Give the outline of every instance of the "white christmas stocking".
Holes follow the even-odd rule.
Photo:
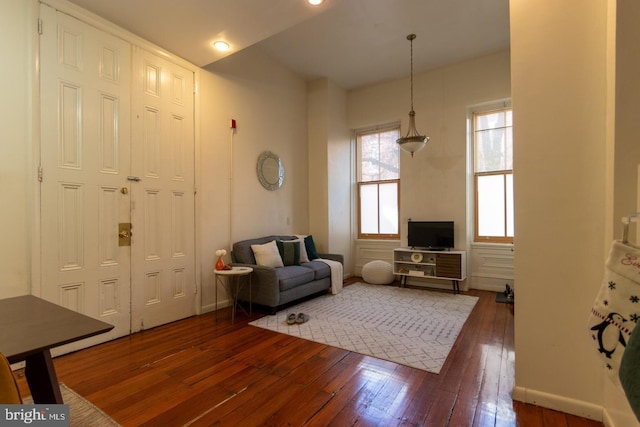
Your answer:
[[[602,359],[613,381],[618,382],[618,371],[622,356],[632,331],[640,319],[640,250],[614,240],[607,260],[604,278],[588,320],[588,331],[595,347]]]

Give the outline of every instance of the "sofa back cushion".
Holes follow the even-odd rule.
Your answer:
[[[279,267],[284,267],[280,252],[275,240],[269,242],[264,244],[255,244],[251,245],[252,250],[254,254],[256,260],[256,264],[259,265],[276,268]]]
[[[296,265],[300,265],[300,242],[297,240],[289,241],[277,240],[276,242],[278,250],[284,266]]]
[[[258,245],[268,243],[274,240],[292,240],[296,237],[288,236],[280,236],[272,235],[263,237],[235,242],[232,247],[232,259],[234,263],[249,264],[257,264],[251,245]]]
[[[317,251],[312,235],[309,235],[304,238],[304,241],[309,261],[320,258],[320,257]]]

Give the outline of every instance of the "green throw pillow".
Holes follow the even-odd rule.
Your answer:
[[[309,260],[312,260],[320,258],[318,254],[314,243],[313,238],[311,235],[307,235],[304,239],[305,246]]]
[[[296,241],[280,241],[276,241],[284,266],[295,265],[300,265],[300,242]]]

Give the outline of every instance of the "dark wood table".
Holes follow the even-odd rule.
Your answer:
[[[25,360],[25,374],[34,403],[63,403],[61,393],[50,350],[55,347],[107,332],[114,326],[31,295],[0,299],[0,350],[12,364]]]

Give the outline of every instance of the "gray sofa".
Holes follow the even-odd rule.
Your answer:
[[[251,303],[267,308],[272,314],[296,302],[327,292],[331,286],[331,269],[326,263],[319,261],[304,262],[299,265],[290,265],[276,268],[257,265],[251,245],[258,245],[267,243],[274,240],[295,240],[296,236],[278,236],[274,235],[234,242],[231,253],[232,266],[247,266],[253,268],[253,272],[251,276]],[[343,264],[343,255],[318,253],[320,258],[335,260]],[[239,301],[249,301],[249,288],[245,286],[240,289],[238,296]]]

